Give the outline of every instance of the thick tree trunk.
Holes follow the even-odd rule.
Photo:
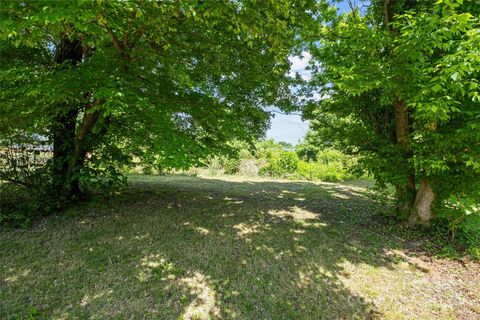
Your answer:
[[[75,151],[71,156],[66,174],[67,182],[66,186],[67,190],[67,195],[71,198],[69,199],[76,198],[74,199],[82,198],[83,194],[80,185],[80,178],[81,168],[83,167],[85,159],[85,153],[80,154]]]
[[[52,127],[53,151],[53,162],[52,173],[54,186],[54,190],[59,196],[69,201],[72,197],[80,195],[81,191],[79,184],[77,170],[72,170],[71,164],[78,161],[75,160],[76,140],[76,130],[79,107],[74,105],[69,105],[65,103],[59,106],[60,107],[53,119]],[[66,37],[61,40],[56,49],[55,60],[58,65],[67,63],[73,66],[77,65],[83,59],[83,47],[79,40],[71,40]]]
[[[405,104],[402,100],[395,98],[393,102],[395,116],[396,134],[397,142],[402,148],[404,162],[408,167],[407,163],[410,157],[409,137],[410,133],[409,114]],[[411,211],[415,197],[416,188],[415,183],[415,176],[413,173],[406,171],[406,179],[404,184],[396,186],[397,197],[398,201],[398,209],[402,214],[407,214]]]
[[[84,164],[88,150],[88,146],[86,142],[86,138],[93,128],[100,116],[101,110],[90,112],[91,107],[94,105],[103,103],[103,101],[97,101],[93,104],[90,104],[85,107],[83,118],[74,137],[74,147],[68,163],[67,174],[69,185],[70,196],[78,198],[82,196],[82,192],[80,186],[80,172]]]
[[[427,179],[422,179],[420,185],[419,189],[416,195],[415,201],[408,220],[409,224],[413,225],[416,224],[427,224],[434,216],[432,209],[436,196],[434,192],[431,188],[429,183]]]
[[[61,111],[65,111],[57,115],[52,126],[53,144],[53,162],[52,173],[55,192],[60,196],[70,198],[72,195],[72,190],[76,189],[76,186],[72,186],[72,182],[69,176],[69,170],[71,158],[74,152],[75,146],[75,139],[76,119],[79,112],[74,108],[70,108],[69,111],[67,106]]]
[[[410,143],[409,139],[411,130],[410,123],[410,116],[408,110],[404,101],[397,95],[393,100],[393,105],[395,113],[396,137],[397,143],[401,146],[403,153],[403,157],[407,172],[405,172],[405,183],[396,186],[397,199],[399,200],[398,207],[399,211],[409,215],[408,224],[426,223],[433,218],[432,207],[435,200],[435,194],[426,179],[421,179],[419,190],[416,190],[416,178],[413,170],[409,168],[408,160],[411,158]],[[392,23],[395,14],[394,10],[397,0],[382,0],[382,13],[385,27],[393,36],[397,32],[391,23]],[[415,6],[415,1],[408,3],[403,3],[401,8],[405,11]],[[398,79],[399,82],[403,80]]]

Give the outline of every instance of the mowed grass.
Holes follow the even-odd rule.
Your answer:
[[[377,214],[390,209],[375,201],[376,195],[358,184],[337,184],[256,180],[236,178],[200,178],[180,176],[131,176],[129,188],[109,199],[97,199],[77,206],[61,214],[47,218],[29,230],[1,230],[0,241],[0,319],[370,319],[480,319],[480,266],[472,261],[456,262],[433,257],[422,249],[425,245],[422,239],[408,240]]]

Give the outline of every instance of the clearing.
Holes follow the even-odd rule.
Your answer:
[[[126,190],[107,200],[102,198],[70,209],[65,214],[48,217],[29,230],[0,230],[0,319],[63,319],[275,319],[358,319],[372,318],[393,319],[480,319],[480,264],[466,260],[454,261],[435,257],[424,249],[429,244],[423,239],[410,240],[400,228],[391,225],[376,213],[389,209],[375,200],[376,195],[358,183],[342,184],[242,179],[238,177],[218,178],[175,176],[130,176],[130,185]]]

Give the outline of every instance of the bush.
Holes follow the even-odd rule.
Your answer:
[[[298,165],[297,174],[296,179],[306,180],[315,181],[315,180],[326,181],[339,181],[346,180],[354,178],[354,176],[344,169],[333,164],[324,164],[320,162],[310,162],[300,161]]]
[[[267,160],[268,162],[259,170],[259,174],[261,175],[273,177],[285,177],[289,175],[294,175],[297,169],[299,161],[298,155],[294,152],[281,150],[277,150],[271,153]]]
[[[32,217],[32,213],[37,211],[37,205],[31,198],[31,194],[23,187],[10,183],[2,183],[0,186],[0,223],[5,224],[24,225],[28,224]]]
[[[299,156],[299,150],[293,151],[286,150],[286,146],[271,140],[266,140],[257,143],[254,155],[245,147],[237,148],[237,154],[230,155],[230,157],[222,156],[217,156],[210,158],[207,167],[208,175],[229,174],[238,174],[250,176],[256,176],[258,175],[279,178],[290,178],[302,180],[308,180],[339,181],[352,179],[358,177],[349,171],[355,166],[357,159],[334,149],[324,149],[319,151],[316,149],[315,155],[309,154],[309,159],[317,159],[313,161],[301,160]],[[314,148],[308,148],[309,153],[314,152]]]
[[[444,224],[449,226],[451,236],[451,240],[469,249],[467,249],[475,258],[480,259],[480,206],[477,199],[467,197],[453,196],[449,196],[451,197],[438,207],[436,211],[439,219],[446,222]]]
[[[31,187],[26,187],[21,185],[8,182],[0,183],[0,224],[21,227],[28,227],[36,218],[50,213],[63,207],[64,204],[62,199],[53,198],[46,185]]]
[[[325,149],[318,152],[316,157],[318,162],[327,165],[333,165],[344,168],[349,168],[353,166],[355,162],[353,157],[345,154],[340,151],[333,149]]]
[[[256,144],[255,149],[254,157],[257,159],[268,159],[275,155],[275,154],[284,150],[283,146],[271,139],[267,140],[261,141]]]
[[[154,171],[152,167],[150,166],[145,166],[143,167],[142,168],[142,174],[147,175],[153,175],[154,173]]]
[[[221,161],[222,166],[225,174],[235,174],[239,172],[241,161],[239,158],[235,158],[231,157],[232,158],[223,158]]]
[[[215,175],[222,174],[224,173],[223,168],[221,161],[221,159],[217,156],[213,156],[215,157],[210,158],[206,166],[208,174],[211,175]]]
[[[310,143],[309,143],[304,142],[296,146],[296,152],[300,159],[306,161],[310,162],[313,161],[317,161],[317,156],[320,151],[320,148]]]
[[[355,160],[354,158],[334,149],[327,149],[317,152],[315,157],[317,161],[300,161],[298,165],[297,174],[297,179],[329,181],[341,181],[356,178],[356,176],[349,171],[355,165]]]
[[[317,153],[316,157],[317,161],[304,161],[299,159],[297,153],[283,150],[274,150],[270,149],[265,165],[259,169],[259,175],[274,177],[293,178],[301,180],[307,180],[338,181],[352,179],[357,177],[348,171],[355,165],[355,159],[342,153],[338,150],[330,149],[323,150]]]
[[[206,166],[208,174],[211,175],[234,174],[238,173],[239,171],[241,161],[239,158],[235,157],[218,156],[214,156],[209,159]]]
[[[259,170],[262,165],[261,162],[259,165],[258,160],[252,159],[242,159],[240,164],[238,173],[245,176],[258,176],[259,174]]]

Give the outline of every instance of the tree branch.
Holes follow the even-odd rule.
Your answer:
[[[300,113],[290,112],[290,113],[278,111],[268,111],[271,112],[284,115],[293,115],[302,116],[302,114]]]
[[[9,182],[18,184],[23,186],[29,188],[33,187],[33,184],[30,184],[26,182],[14,179],[15,178],[4,177],[0,177],[0,181],[1,180]]]

